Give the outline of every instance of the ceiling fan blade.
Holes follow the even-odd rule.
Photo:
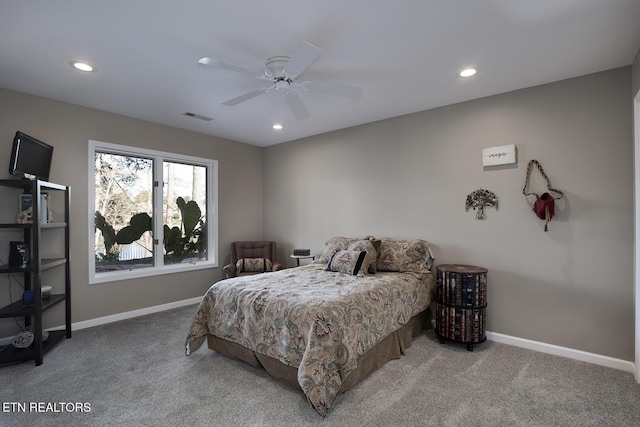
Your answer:
[[[262,73],[247,69],[231,64],[218,60],[208,57],[204,57],[200,59],[199,58],[198,63],[204,65],[217,67],[240,73],[247,74],[254,77],[257,77]]]
[[[318,58],[322,51],[321,49],[307,42],[300,42],[292,54],[289,58],[284,71],[289,75],[293,77],[298,76]]]
[[[234,106],[238,104],[246,101],[269,91],[272,88],[262,88],[260,89],[254,90],[232,99],[222,103],[223,105],[228,106]]]
[[[300,98],[297,93],[293,92],[286,92],[285,95],[285,99],[287,103],[292,111],[296,119],[300,120],[309,117],[310,115],[307,109]]]
[[[362,89],[358,87],[348,86],[331,85],[320,83],[306,82],[301,85],[310,91],[329,94],[339,96],[355,99],[359,99],[362,94]]]

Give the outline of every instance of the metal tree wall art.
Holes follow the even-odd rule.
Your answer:
[[[498,210],[498,197],[492,192],[481,188],[471,193],[467,197],[465,206],[467,211],[471,208],[477,210],[476,215],[476,219],[480,219],[482,220],[486,219],[484,211],[484,207],[494,207]]]

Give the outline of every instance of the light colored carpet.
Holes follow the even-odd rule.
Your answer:
[[[35,367],[33,362],[0,368],[0,426],[7,426],[254,426],[541,426],[640,426],[640,386],[629,373],[492,342],[483,343],[470,352],[462,345],[448,343],[442,346],[431,330],[418,337],[402,359],[392,361],[338,398],[326,418],[321,418],[311,407],[302,394],[277,383],[263,371],[220,356],[204,347],[187,358],[184,354],[184,341],[196,307],[191,306],[74,332],[73,338],[62,342],[46,355],[43,366]],[[30,403],[88,403],[91,412],[5,412],[11,402]]]

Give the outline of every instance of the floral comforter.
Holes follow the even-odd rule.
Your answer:
[[[241,345],[258,353],[276,358],[285,364],[298,368],[298,382],[311,404],[324,417],[340,389],[343,380],[357,365],[357,358],[429,306],[435,286],[432,274],[379,272],[374,275],[358,276],[326,271],[324,265],[312,264],[306,266],[269,273],[228,279],[215,283],[205,294],[198,308],[186,342],[186,354],[197,350],[210,334]]]

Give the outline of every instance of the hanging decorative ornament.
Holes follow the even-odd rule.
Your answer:
[[[477,210],[476,215],[476,219],[482,220],[486,219],[484,211],[484,207],[494,207],[498,210],[498,197],[492,192],[481,188],[471,193],[467,197],[465,206],[467,211],[471,208]]]

